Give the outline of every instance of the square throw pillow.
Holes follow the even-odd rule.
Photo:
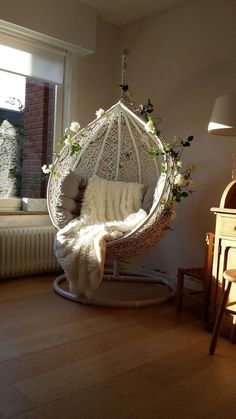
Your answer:
[[[153,203],[153,199],[156,185],[156,183],[152,183],[146,187],[145,188],[142,203],[142,209],[144,209],[148,214],[151,208]]]
[[[81,205],[85,189],[87,185],[88,180],[77,173],[71,170],[70,170],[66,177],[63,179],[61,187],[61,194],[59,198],[57,208],[57,212],[59,223],[61,228],[65,226],[67,223],[80,214]]]
[[[78,195],[80,194],[80,191],[86,188],[88,180],[83,177],[77,173],[71,170],[69,172],[62,182],[61,189],[61,196],[65,196],[74,200],[78,199]]]

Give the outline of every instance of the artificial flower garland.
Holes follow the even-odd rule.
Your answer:
[[[164,142],[162,151],[160,151],[155,147],[151,147],[149,150],[149,155],[154,159],[158,158],[158,156],[164,156],[165,160],[171,159],[171,172],[168,178],[171,193],[170,194],[171,198],[167,201],[162,203],[165,209],[173,211],[174,204],[181,201],[182,198],[186,198],[193,193],[192,187],[193,187],[192,173],[193,167],[190,163],[186,169],[183,169],[183,165],[181,159],[182,153],[184,148],[189,147],[194,137],[190,135],[185,142],[179,137],[175,136],[172,144]],[[77,139],[77,135],[81,128],[79,122],[73,121],[70,125],[70,127],[65,130],[64,134],[56,146],[56,151],[53,153],[54,157],[58,157],[65,144],[69,147],[70,156],[81,151],[81,145]],[[160,130],[157,124],[153,120],[150,113],[154,110],[149,98],[147,105],[140,105],[135,111],[140,114],[146,119],[145,130],[155,136],[160,136]],[[53,174],[54,178],[58,179],[60,177],[60,173],[56,169],[53,163],[48,165],[44,164],[42,170],[44,174]],[[101,108],[96,111],[96,117],[99,118],[103,116],[106,112]],[[161,173],[166,174],[166,165],[164,161],[161,166]],[[133,102],[129,104],[133,106]]]
[[[76,121],[71,122],[71,123],[69,128],[66,128],[64,134],[59,141],[56,146],[56,150],[53,154],[54,157],[59,157],[61,151],[65,144],[66,145],[68,146],[70,151],[70,155],[76,154],[76,153],[80,152],[81,148],[81,146],[78,140],[77,139],[77,135],[80,130],[80,124]],[[46,164],[42,165],[42,170],[44,174],[48,174],[52,173],[54,177],[58,178],[60,175],[55,169],[55,165],[52,163],[48,165]],[[101,107],[100,109],[96,111],[96,115],[98,119],[99,118],[103,116],[105,112]]]
[[[154,159],[161,155],[167,159],[171,158],[171,172],[168,179],[171,191],[171,199],[165,203],[165,209],[171,209],[171,206],[176,202],[180,202],[182,198],[186,198],[193,193],[192,187],[194,186],[192,175],[193,165],[189,164],[186,169],[183,168],[183,164],[181,160],[183,149],[190,146],[192,141],[194,138],[193,136],[189,136],[185,142],[179,137],[175,136],[173,140],[173,144],[168,143],[164,141],[163,147],[163,151],[159,151],[156,147],[150,147],[149,152],[150,156]],[[148,120],[145,125],[146,130],[156,136],[160,135],[160,131],[150,115],[146,116]],[[165,175],[166,169],[165,163],[162,163],[161,168],[161,173]]]

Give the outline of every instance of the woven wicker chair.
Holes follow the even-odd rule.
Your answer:
[[[171,211],[164,211],[162,202],[169,199],[171,192],[168,180],[172,165],[172,160],[162,156],[157,159],[151,159],[148,151],[153,146],[162,152],[164,142],[162,138],[147,132],[143,119],[133,112],[125,101],[121,100],[102,115],[91,123],[77,134],[77,139],[81,145],[80,153],[71,155],[66,145],[55,163],[55,170],[60,172],[60,179],[51,174],[48,185],[48,209],[53,224],[57,229],[61,229],[61,220],[58,214],[58,200],[63,179],[68,175],[70,169],[82,176],[88,178],[95,175],[108,180],[117,181],[142,183],[146,187],[155,183],[152,206],[149,212],[142,224],[119,239],[107,243],[107,249],[106,253],[107,259],[115,261],[112,275],[105,275],[105,278],[138,282],[145,280],[155,285],[160,282],[168,288],[169,292],[164,296],[143,300],[122,301],[110,302],[109,298],[97,301],[95,297],[90,303],[117,306],[131,306],[155,304],[161,301],[165,301],[173,296],[174,290],[170,283],[157,278],[158,274],[148,270],[137,269],[129,271],[122,275],[118,268],[118,261],[135,255],[151,247],[160,240],[168,228],[171,217]],[[61,295],[72,300],[81,302],[79,298],[73,296],[67,291],[60,287],[60,283],[65,279],[63,274],[54,281],[54,289]],[[166,168],[165,173],[161,173],[161,164],[165,164]]]

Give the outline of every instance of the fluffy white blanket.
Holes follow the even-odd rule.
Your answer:
[[[59,263],[63,269],[69,282],[70,292],[85,299],[90,299],[102,280],[104,268],[106,248],[106,241],[113,240],[121,237],[125,233],[131,230],[144,220],[147,215],[145,211],[140,209],[141,205],[143,186],[137,183],[111,182],[96,177],[92,177],[89,181],[86,189],[80,217],[73,220],[57,233],[55,243],[55,252]]]

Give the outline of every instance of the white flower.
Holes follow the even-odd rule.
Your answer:
[[[53,168],[53,164],[49,164],[48,167],[45,163],[42,167],[42,169],[43,173],[47,174],[51,173],[51,172]]]
[[[100,109],[96,111],[96,117],[98,118],[102,116],[102,114],[103,116],[105,112],[101,107]]]
[[[180,160],[176,162],[177,167],[181,168],[182,166],[182,162]]]
[[[185,182],[184,176],[182,174],[178,174],[175,178],[174,183],[175,184],[178,186],[182,186]]]
[[[181,144],[181,138],[180,138],[176,136],[174,136],[173,141],[173,145],[178,146]]]
[[[42,169],[43,173],[46,173],[44,174],[49,173],[48,169],[46,164],[44,164],[41,169]]]
[[[150,118],[149,121],[145,124],[145,128],[147,132],[151,132],[153,134],[157,133],[156,132],[155,126],[152,120]]]
[[[80,124],[77,122],[72,122],[70,126],[70,130],[75,133],[77,133],[80,129]]]
[[[67,135],[67,136],[64,142],[65,144],[66,145],[71,146],[73,142],[72,139],[71,135]]]

